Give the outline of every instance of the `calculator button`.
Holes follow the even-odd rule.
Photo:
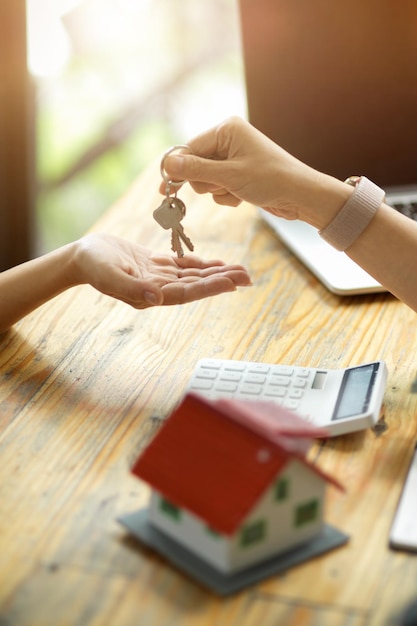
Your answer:
[[[301,378],[295,378],[293,381],[293,386],[296,387],[301,388],[305,388],[307,384],[307,381]]]
[[[200,366],[201,369],[208,369],[219,370],[221,369],[221,365],[218,361],[212,360],[214,361],[206,360]]]
[[[275,386],[266,386],[264,390],[265,395],[271,397],[284,397],[286,393],[286,388]]]
[[[199,370],[196,375],[196,378],[203,379],[207,379],[214,380],[217,376],[217,372],[209,369],[206,370],[205,369]]]
[[[237,363],[228,363],[224,365],[224,370],[237,371],[242,372],[244,371],[246,367],[245,363],[235,362]]]
[[[209,390],[212,388],[213,384],[210,380],[199,379],[197,380],[193,380],[191,384],[191,389],[202,390]]]
[[[291,389],[288,394],[290,398],[297,399],[301,399],[304,394],[302,390],[303,389]]]
[[[288,399],[283,402],[284,407],[285,407],[291,410],[294,410],[298,408],[299,404],[300,403],[296,400],[290,399]]]
[[[285,387],[290,385],[290,378],[282,377],[284,376],[274,376],[269,379],[269,384],[272,385],[282,386]]]
[[[245,383],[241,385],[240,389],[240,393],[244,394],[253,395],[258,395],[258,397],[261,393],[262,388],[261,386],[256,384]]]
[[[266,380],[266,376],[261,374],[249,374],[245,376],[244,382],[247,383],[264,384]]]
[[[270,371],[270,366],[266,364],[258,364],[254,363],[256,364],[249,364],[248,368],[248,372],[253,373],[266,374]]]
[[[294,372],[294,368],[289,367],[285,366],[277,366],[273,368],[271,373],[275,375],[288,376],[292,376],[293,372]]]
[[[237,389],[238,385],[236,383],[224,381],[224,382],[220,381],[214,387],[215,391],[225,392],[230,393],[234,393]]]
[[[223,371],[220,376],[219,380],[223,381],[236,382],[240,381],[243,375],[239,372],[231,371]]]

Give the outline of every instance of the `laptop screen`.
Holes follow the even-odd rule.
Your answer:
[[[239,0],[249,122],[294,155],[314,167],[342,179],[355,174],[364,174],[382,187],[417,183],[417,2],[413,0],[353,0],[346,2],[326,0]]]

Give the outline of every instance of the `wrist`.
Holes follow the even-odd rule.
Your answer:
[[[308,223],[316,228],[320,231],[330,224],[346,203],[354,191],[353,187],[329,175],[317,172],[315,179],[308,191],[308,195],[304,204],[304,208],[300,208],[300,219]]]
[[[80,241],[74,241],[59,248],[53,253],[57,255],[56,263],[59,264],[59,269],[63,288],[67,289],[86,282],[83,278],[80,268],[79,257],[81,252],[82,246]]]

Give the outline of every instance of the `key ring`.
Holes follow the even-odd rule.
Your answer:
[[[169,197],[170,193],[171,187],[180,187],[187,181],[183,180],[179,181],[174,181],[169,178],[165,170],[164,165],[166,157],[170,155],[173,152],[177,150],[188,150],[192,154],[191,147],[185,144],[180,145],[176,145],[167,150],[164,154],[161,160],[160,169],[161,175],[163,179],[166,183],[166,196]]]

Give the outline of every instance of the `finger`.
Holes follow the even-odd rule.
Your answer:
[[[183,282],[175,282],[167,285],[162,288],[164,298],[163,305],[170,305],[183,304],[228,292],[232,292],[237,289],[232,280],[224,276],[218,276],[189,283]]]
[[[161,182],[159,188],[159,193],[160,193],[165,196],[166,196],[167,192],[167,183],[165,182]],[[171,182],[175,182],[175,191],[178,193],[182,186],[183,185],[178,183],[180,183],[179,179],[178,181],[175,180]]]
[[[196,255],[188,254],[183,257],[172,257],[174,260],[176,265],[182,268],[204,269],[213,267],[217,268],[221,267],[225,267],[225,262],[219,259],[207,260],[202,259]]]
[[[203,195],[208,193],[212,195],[215,202],[220,205],[236,207],[242,203],[242,200],[226,189],[213,184],[197,182],[190,182],[190,185],[196,193]],[[165,184],[161,184],[159,190],[161,194],[165,195]]]
[[[208,268],[220,268],[226,266],[225,262],[219,259],[205,260],[193,254],[187,254],[182,257],[164,254],[153,254],[150,258],[151,267],[150,268],[155,275],[160,274],[161,276],[166,276],[166,272],[175,272],[178,276],[178,269],[192,269],[196,271]]]
[[[227,190],[222,187],[216,184],[203,182],[197,182],[199,181],[191,182],[189,183],[194,190],[195,191],[200,194],[204,194],[208,193],[212,194],[221,193],[227,193]]]
[[[184,270],[179,276],[187,276],[195,275],[196,269],[200,270],[198,275],[207,277],[208,276],[221,273],[225,275],[231,275],[235,273],[239,277],[239,281],[243,284],[252,284],[247,270],[242,264],[226,264],[224,261],[216,259],[206,261],[194,255],[189,254],[179,258],[174,258],[176,264]]]
[[[196,193],[201,194],[211,193],[215,202],[219,204],[231,206],[238,206],[243,201],[238,196],[224,188],[210,183],[190,182],[191,187],[193,188]]]
[[[182,270],[179,276],[181,280],[185,282],[192,281],[197,281],[203,278],[212,278],[225,277],[231,280],[237,286],[248,286],[252,284],[251,280],[245,268],[238,266],[228,266],[230,267],[218,269],[214,268],[209,268],[202,270],[197,274],[195,270],[191,269]]]
[[[151,281],[149,281],[134,279],[134,283],[130,286],[129,285],[126,293],[127,297],[132,299],[132,304],[141,300],[149,306],[160,306],[163,302],[163,296],[162,289],[156,285]]]
[[[229,269],[223,272],[216,275],[216,279],[219,278],[226,278],[232,281],[236,287],[244,287],[251,286],[252,282],[248,273],[244,268],[238,268],[234,269]],[[209,277],[213,279],[215,275],[213,274]]]
[[[225,193],[227,194],[213,194],[213,199],[215,203],[224,206],[229,206],[236,207],[240,205],[242,201],[237,197],[234,195],[230,193]]]
[[[161,289],[151,281],[136,278],[111,265],[106,273],[105,279],[100,281],[93,285],[103,293],[136,307],[139,308],[141,304],[144,306],[156,306],[162,304],[163,300],[163,295]]]
[[[192,182],[198,182],[213,183],[219,186],[223,186],[227,187],[228,180],[230,176],[229,169],[227,161],[220,161],[212,159],[207,159],[194,155],[178,154],[167,157],[165,163],[165,169],[170,178],[180,180],[186,180]]]

